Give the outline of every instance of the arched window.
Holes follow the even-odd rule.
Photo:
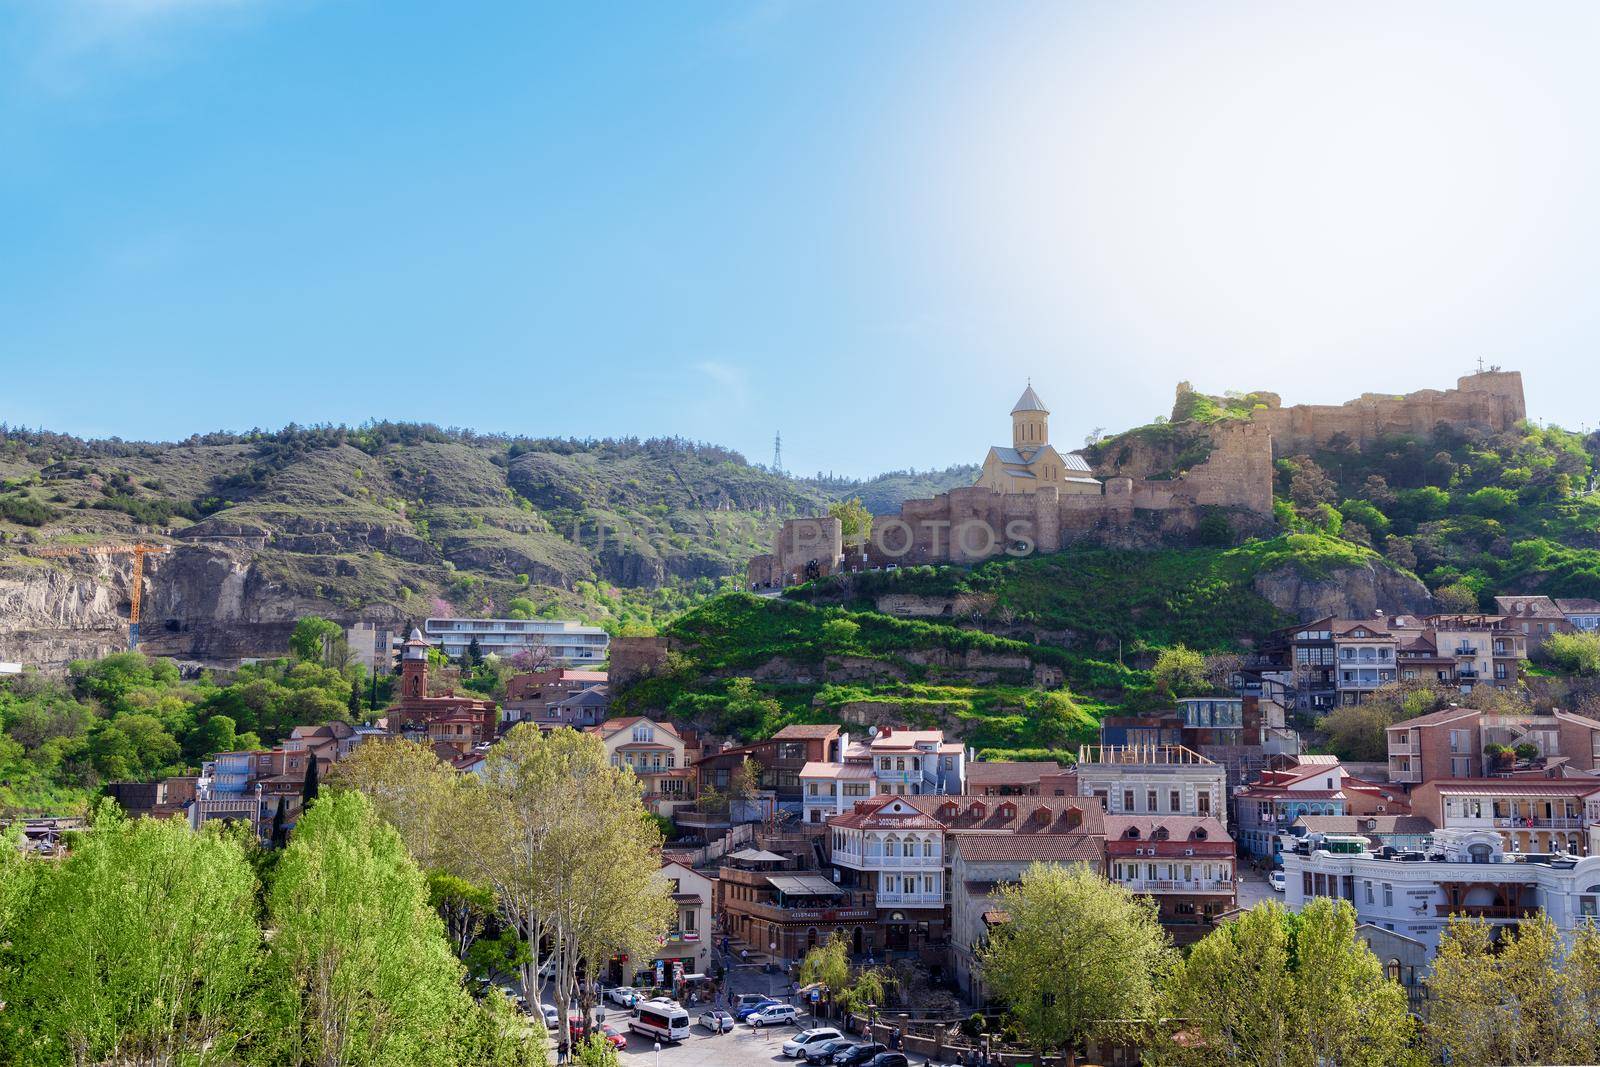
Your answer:
[[[1401,980],[1402,967],[1401,962],[1397,959],[1390,959],[1386,966],[1386,974],[1389,980],[1399,983]]]

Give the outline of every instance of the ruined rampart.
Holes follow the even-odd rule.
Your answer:
[[[1427,437],[1442,423],[1458,428],[1473,428],[1492,433],[1508,430],[1527,417],[1521,375],[1516,371],[1491,370],[1460,377],[1454,390],[1423,390],[1404,395],[1369,393],[1341,405],[1295,405],[1283,408],[1275,395],[1264,394],[1267,409],[1256,412],[1251,421],[1271,433],[1275,456],[1285,456],[1308,452],[1346,441],[1361,447],[1387,437],[1409,435]]]

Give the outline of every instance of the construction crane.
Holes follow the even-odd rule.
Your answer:
[[[131,544],[48,546],[30,549],[33,556],[64,557],[79,555],[97,555],[132,554],[134,558],[130,595],[129,650],[135,650],[138,644],[145,556],[165,554],[171,550],[168,545],[135,543]]]

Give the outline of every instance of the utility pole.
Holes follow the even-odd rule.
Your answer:
[[[775,435],[772,469],[774,473],[783,474],[783,467],[781,453],[781,431]]]

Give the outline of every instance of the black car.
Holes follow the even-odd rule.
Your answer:
[[[835,1055],[854,1047],[854,1041],[843,1037],[819,1043],[815,1048],[806,1050],[805,1059],[808,1064],[817,1065],[830,1063]]]
[[[887,1051],[887,1047],[879,1043],[868,1043],[855,1046],[836,1053],[832,1061],[835,1067],[862,1067],[879,1054]]]
[[[866,1067],[909,1067],[909,1061],[903,1053],[897,1052],[882,1052],[869,1061]]]

